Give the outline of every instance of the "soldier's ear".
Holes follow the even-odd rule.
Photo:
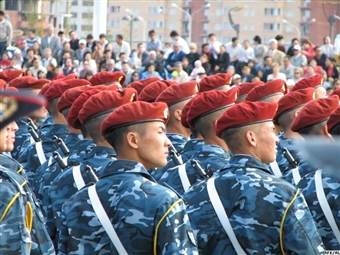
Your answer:
[[[297,118],[298,114],[299,116],[300,110],[298,110],[294,112],[294,119]]]
[[[175,109],[174,115],[175,119],[179,121],[181,121],[181,117],[182,111],[178,109],[176,111]]]
[[[138,144],[139,140],[138,137],[138,133],[136,132],[128,132],[126,135],[126,140],[129,147],[134,149],[138,149],[139,145]]]
[[[257,146],[257,142],[256,135],[255,133],[251,131],[247,131],[245,135],[247,141],[250,146],[251,144],[251,146],[255,147]]]

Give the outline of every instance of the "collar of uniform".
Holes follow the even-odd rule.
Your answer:
[[[61,124],[52,124],[49,129],[49,130],[45,135],[45,137],[51,138],[51,140],[54,136],[55,135],[62,139],[66,138],[66,137],[69,132],[69,127],[67,125]],[[61,137],[62,136],[64,137]]]
[[[85,160],[94,159],[107,158],[115,160],[117,156],[115,150],[112,148],[107,147],[103,146],[94,146],[91,151],[84,157],[84,162]]]
[[[115,160],[117,161],[112,161],[104,170],[100,178],[100,179],[113,175],[125,173],[139,174],[143,176],[151,181],[156,182],[154,179],[141,163],[135,161],[125,160]]]
[[[189,151],[196,151],[201,148],[204,144],[204,140],[203,139],[199,139],[195,138],[193,139],[191,139],[186,142],[183,149],[181,153],[183,153]]]
[[[82,139],[84,140],[79,140],[74,146],[74,148],[72,152],[71,151],[70,156],[76,154],[77,154],[81,151],[88,151],[92,150],[92,149],[95,145],[93,141],[94,140],[88,139]]]
[[[217,145],[208,145],[204,144],[202,147],[193,154],[193,158],[199,158],[197,159],[204,157],[204,158],[212,156],[215,157],[217,156],[223,158],[230,158],[230,157],[229,153],[224,150],[224,149]]]
[[[267,165],[263,163],[259,160],[249,155],[243,154],[237,154],[239,155],[235,155],[230,158],[229,162],[225,168],[254,168],[259,169],[271,174],[271,173],[269,170]]]
[[[170,141],[171,139],[171,142],[175,141],[179,141],[184,142],[184,143],[188,141],[189,140],[182,135],[177,133],[166,133],[166,135],[169,139]]]
[[[3,153],[0,153],[0,158],[1,166],[8,169],[9,170],[14,171],[18,171],[21,167],[22,169],[22,165],[18,162],[12,158],[7,155]]]
[[[70,133],[69,133],[66,138],[64,142],[65,142],[66,146],[68,146],[69,149],[73,148],[74,145],[79,141],[84,139],[82,134]]]
[[[18,120],[20,121],[17,121],[18,127],[19,125],[22,126],[28,126],[28,118],[26,117],[22,117]]]

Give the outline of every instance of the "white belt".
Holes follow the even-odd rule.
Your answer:
[[[38,160],[39,158],[40,165],[42,165],[46,162],[46,158],[44,153],[42,145],[42,141],[37,142],[35,143],[35,147],[37,152]]]
[[[217,191],[215,187],[215,178],[211,177],[207,182],[207,190],[210,200],[211,203],[216,213],[221,224],[228,236],[235,250],[238,255],[246,255],[246,253],[242,248],[240,244],[237,239],[232,227],[228,216],[223,206]]]
[[[85,183],[82,177],[80,169],[80,165],[72,167],[72,170],[73,178],[75,182],[77,189],[79,190],[85,186]]]
[[[277,162],[275,161],[271,163],[270,162],[270,166],[273,172],[274,176],[279,177],[283,176],[282,175],[282,173],[279,167]]]
[[[178,166],[178,173],[185,193],[188,190],[191,185],[191,184],[188,178],[186,171],[186,165],[184,164],[182,164]]]
[[[314,175],[316,188],[316,192],[319,203],[322,210],[337,240],[340,245],[340,232],[338,227],[336,223],[330,207],[327,200],[324,190],[322,180],[322,170],[317,170]]]
[[[98,194],[96,190],[96,185],[93,185],[88,188],[88,193],[92,206],[97,217],[112,242],[118,253],[124,255],[128,254],[120,240],[103,206],[98,196]]]
[[[292,174],[295,185],[298,185],[299,181],[300,183],[301,178],[300,171],[299,173],[299,168],[297,167],[291,170],[292,172]]]

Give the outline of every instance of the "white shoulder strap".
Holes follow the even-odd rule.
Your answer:
[[[73,166],[72,169],[73,178],[75,182],[77,189],[79,190],[85,186],[85,183],[82,177],[80,169],[80,165],[76,165],[78,166]]]
[[[317,197],[321,208],[333,232],[339,244],[340,244],[340,232],[338,227],[335,221],[334,216],[329,205],[325,194],[324,191],[322,180],[322,170],[318,169],[315,173],[315,177],[314,175],[315,180],[316,190]]]
[[[41,165],[42,165],[46,162],[46,158],[44,153],[42,145],[42,141],[38,141],[40,142],[36,142],[35,145],[37,153],[38,158]]]
[[[185,164],[180,164],[182,165],[179,165],[178,169],[178,173],[182,184],[183,190],[184,188],[184,192],[188,192],[187,191],[191,185],[186,172],[186,168]]]
[[[298,185],[299,181],[300,183],[301,178],[300,171],[299,173],[299,169],[297,166],[296,168],[292,169],[292,174],[295,185]]]
[[[270,166],[273,172],[274,176],[279,177],[283,176],[282,175],[282,173],[278,165],[277,161],[273,161],[275,162],[270,163]]]
[[[218,217],[221,224],[228,236],[234,248],[238,255],[246,255],[246,253],[242,248],[237,239],[225,210],[220,199],[216,189],[215,186],[215,178],[210,178],[207,182],[207,189],[210,200],[213,207]]]
[[[120,240],[103,206],[98,196],[98,194],[96,190],[96,185],[93,185],[89,187],[88,192],[89,197],[93,208],[96,215],[113,244],[119,254],[124,254],[122,255],[128,254]]]

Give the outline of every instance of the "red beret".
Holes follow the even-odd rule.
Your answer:
[[[161,80],[157,77],[152,77],[148,78],[139,80],[143,85],[144,83],[144,86],[146,86],[156,81]]]
[[[227,73],[221,73],[217,74],[204,77],[199,83],[201,92],[212,90],[219,89],[223,86],[228,85],[230,85],[232,81],[232,75],[231,75]]]
[[[99,116],[110,113],[120,106],[131,102],[136,101],[137,95],[137,91],[132,88],[128,88],[118,91],[114,91],[106,90],[98,93],[90,97],[85,103],[79,113],[78,118],[81,123],[84,124],[86,120],[99,117]]]
[[[278,125],[278,124],[277,120],[284,114],[288,112],[303,106],[304,105],[311,101],[315,99],[315,92],[313,88],[307,88],[297,91],[291,92],[287,94],[280,99],[278,103],[278,109],[274,118],[274,123]]]
[[[238,84],[239,92],[239,98],[241,98],[246,97],[251,90],[255,87],[259,85],[264,85],[264,83],[262,82],[256,82],[254,83],[247,82],[243,83],[239,85]]]
[[[331,133],[332,129],[340,123],[340,106],[338,106],[331,114],[327,122],[327,124],[328,132]]]
[[[216,135],[222,138],[221,135],[223,131],[230,128],[235,128],[255,124],[265,122],[272,121],[273,118],[277,109],[278,104],[275,102],[256,102],[246,101],[235,105],[227,109],[222,116],[218,119],[216,129]]]
[[[44,95],[49,88],[51,83],[50,83],[48,84],[41,89],[39,93],[39,95],[44,96],[46,95]]]
[[[72,105],[73,103],[83,92],[88,90],[92,88],[92,87],[88,85],[83,85],[85,86],[81,86],[69,89],[64,92],[58,101],[57,106],[58,111],[61,112],[64,110],[69,109]]]
[[[299,81],[293,86],[292,91],[296,91],[302,89],[310,87],[315,89],[316,88],[322,86],[324,81],[323,76],[319,74],[313,76],[308,78],[304,78]]]
[[[19,90],[15,87],[8,87],[4,89],[6,90],[4,91],[8,91],[19,92]]]
[[[177,81],[173,80],[161,80],[169,86],[174,85],[178,85],[179,83]]]
[[[2,79],[6,81],[7,83],[14,79],[18,77],[24,76],[24,72],[21,70],[11,69],[7,69],[0,72],[0,79]]]
[[[7,83],[6,82],[5,80],[1,79],[0,80],[0,90],[5,88]]]
[[[60,79],[61,80],[67,80],[78,79],[77,75],[73,73],[71,74],[70,74]]]
[[[166,104],[161,102],[157,102],[151,103],[141,101],[138,101],[127,104],[121,106],[110,114],[103,122],[101,126],[101,133],[104,135],[108,131],[120,127],[127,126],[139,123],[159,121],[163,122],[166,124],[169,118],[168,108]]]
[[[148,85],[143,89],[138,97],[138,100],[141,101],[150,102],[154,102],[159,95],[171,85],[170,85],[163,80],[159,80],[154,82],[153,82]]]
[[[182,126],[184,126],[186,128],[190,128],[190,127],[187,121],[188,114],[190,110],[191,106],[192,103],[194,98],[193,98],[189,100],[186,104],[182,110],[181,115],[181,122]]]
[[[303,107],[298,115],[295,119],[291,127],[291,131],[297,132],[302,129],[322,122],[327,120],[330,115],[339,105],[339,97],[335,95],[327,98],[320,98],[312,101],[308,103]]]
[[[79,129],[80,125],[80,122],[78,118],[79,117],[79,113],[81,110],[86,101],[92,96],[96,94],[105,90],[106,90],[106,87],[104,86],[96,86],[82,93],[78,97],[73,103],[70,109],[67,120],[70,126],[72,126],[74,128]]]
[[[50,83],[50,81],[46,79],[36,79],[35,77],[31,76],[24,76],[16,78],[9,82],[9,86],[15,87],[19,89],[42,89],[42,88]]]
[[[72,80],[68,80],[62,81],[64,80],[58,80],[54,81],[50,84],[49,88],[44,94],[45,98],[46,96],[47,101],[50,101],[57,98],[61,97],[63,93],[67,90],[71,88],[87,85],[91,85],[90,84],[87,80],[83,79],[77,80],[79,79],[74,79]]]
[[[137,81],[135,81],[131,83],[127,86],[127,88],[131,88],[135,89],[138,93],[138,95],[140,95],[142,91],[147,85],[145,85],[139,80]]]
[[[238,89],[234,89],[226,92],[222,91],[215,90],[207,91],[193,98],[189,112],[187,116],[187,122],[190,127],[195,128],[195,122],[200,118],[212,113],[220,110],[225,109],[234,105],[238,95]]]
[[[339,99],[340,97],[340,88],[339,88],[335,90],[330,94],[331,95],[329,96],[338,95]]]
[[[158,102],[162,102],[166,103],[169,107],[173,105],[183,101],[191,98],[198,94],[199,90],[199,86],[197,82],[195,81],[189,81],[178,85],[174,85],[169,87],[160,94],[155,101]]]
[[[254,101],[252,102],[258,101],[262,101],[269,97],[282,94],[283,95],[287,93],[287,86],[285,81],[280,79],[276,79],[268,82],[266,84],[255,86],[248,94],[245,100],[246,101]]]
[[[105,71],[104,71],[97,73],[91,77],[90,81],[93,86],[102,84],[107,85],[114,84],[112,83],[118,82],[123,86],[124,83],[126,78],[124,73],[120,71],[111,72]]]

